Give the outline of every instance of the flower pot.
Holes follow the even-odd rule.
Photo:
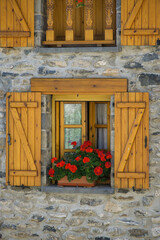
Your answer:
[[[77,178],[73,180],[70,182],[68,180],[66,175],[65,177],[64,177],[58,181],[58,185],[61,186],[73,186],[88,187],[93,187],[95,186],[95,182],[91,183],[88,182],[85,176],[83,176],[79,179]]]

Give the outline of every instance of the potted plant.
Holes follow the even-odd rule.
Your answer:
[[[85,141],[80,147],[76,147],[77,143],[75,141],[71,143],[73,146],[74,152],[70,153],[67,155],[67,159],[61,159],[59,160],[55,157],[51,159],[51,162],[54,163],[54,168],[51,168],[48,173],[49,174],[49,178],[53,180],[58,181],[58,185],[67,186],[94,186],[96,181],[103,182],[109,177],[110,173],[111,162],[110,161],[112,157],[110,153],[110,152],[105,153],[105,152],[101,150],[95,149],[92,147],[92,143],[89,141]]]

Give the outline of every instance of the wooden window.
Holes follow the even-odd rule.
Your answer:
[[[0,0],[0,47],[30,47],[34,46],[34,0]]]
[[[159,18],[160,10],[160,1],[158,0],[136,0],[138,1],[130,0],[122,0],[121,3],[121,25],[122,29],[121,34],[121,44],[124,45],[156,45],[158,40],[160,39],[160,16]]]
[[[53,132],[56,134],[52,136],[53,146],[53,152],[56,151],[53,155],[59,158],[67,157],[67,153],[73,152],[73,148],[70,142],[76,141],[79,147],[84,141],[89,140],[92,142],[93,147],[106,151],[106,152],[110,150],[110,101],[101,101],[97,102],[89,101],[79,101],[77,102],[73,101],[67,102],[69,101],[55,101],[54,96],[53,97],[52,104],[54,105],[52,115],[52,120],[54,123],[53,128]],[[108,185],[111,182],[107,181]],[[55,96],[56,99],[59,96]],[[107,99],[110,99],[109,95]]]
[[[116,28],[115,23],[115,0],[84,0],[84,7],[76,8],[76,0],[47,0],[47,20],[46,41],[43,42],[44,45],[56,45],[60,46],[64,45],[83,44],[104,44],[115,45],[115,32]]]

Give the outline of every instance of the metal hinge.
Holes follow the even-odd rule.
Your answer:
[[[11,137],[9,133],[8,136],[8,145],[11,145]]]

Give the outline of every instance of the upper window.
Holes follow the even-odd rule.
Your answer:
[[[60,46],[67,45],[81,45],[88,44],[86,45],[94,44],[99,46],[102,45],[114,45],[115,43],[115,0],[84,0],[84,6],[80,7],[76,7],[76,0],[47,0],[47,22],[46,41],[43,42],[44,45],[56,45]]]

